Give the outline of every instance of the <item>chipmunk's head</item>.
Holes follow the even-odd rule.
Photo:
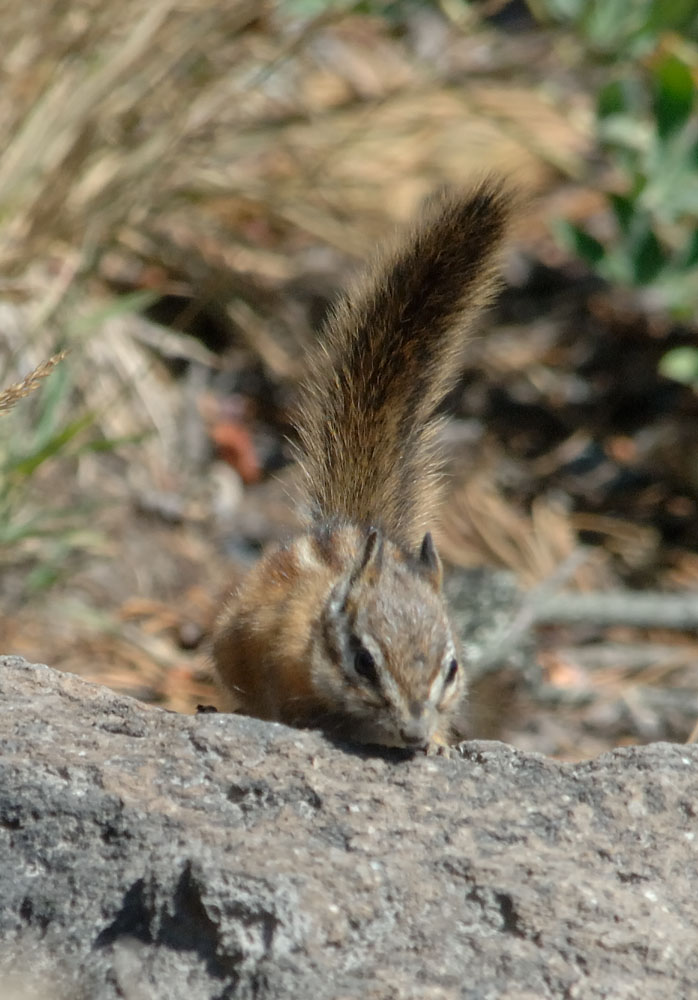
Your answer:
[[[441,591],[442,568],[430,534],[425,535],[420,551],[412,555],[371,529],[362,539],[352,570],[335,585],[322,614],[312,656],[318,666],[314,672],[315,685],[327,703],[337,707],[336,733],[359,742],[420,749],[447,738],[450,722],[463,703],[466,682]],[[329,661],[335,668],[329,672],[318,665]]]

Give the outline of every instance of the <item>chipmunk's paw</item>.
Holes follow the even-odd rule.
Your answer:
[[[436,756],[448,758],[454,758],[458,756],[458,749],[447,743],[443,737],[437,735],[432,740],[425,751],[425,755],[431,757]]]

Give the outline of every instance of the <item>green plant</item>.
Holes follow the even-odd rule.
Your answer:
[[[566,223],[561,226],[562,236],[578,255],[610,282],[649,290],[654,304],[685,320],[697,315],[696,286],[698,279],[698,119],[695,114],[695,87],[690,67],[676,55],[669,53],[658,58],[646,74],[611,82],[600,91],[597,103],[598,138],[612,168],[614,189],[607,196],[613,227],[611,233],[596,235],[586,229]]]
[[[598,140],[612,171],[612,189],[606,195],[612,227],[603,234],[563,221],[558,226],[561,239],[582,259],[610,283],[639,288],[650,306],[683,321],[694,322],[698,316],[698,119],[695,90],[695,67],[673,52],[660,51],[646,68],[607,83],[598,94],[596,114]],[[698,348],[687,347],[667,353],[660,367],[662,374],[698,386]]]
[[[29,560],[32,564],[25,582],[28,591],[45,586],[56,578],[60,558],[85,542],[78,519],[82,513],[73,506],[59,506],[41,501],[41,491],[38,485],[41,471],[51,462],[65,457],[91,424],[93,416],[85,414],[73,419],[64,419],[70,380],[69,368],[59,365],[45,380],[32,399],[15,406],[12,412],[4,415],[0,424],[0,554],[4,563]]]
[[[75,503],[74,489],[55,490],[54,483],[72,484],[80,457],[90,452],[115,451],[122,445],[142,441],[144,434],[110,438],[100,432],[100,414],[85,408],[76,389],[76,373],[64,351],[38,366],[23,379],[0,391],[0,564],[29,563],[24,589],[29,592],[47,587],[59,577],[70,556],[80,550],[102,548],[102,534],[90,526],[90,516],[95,509],[86,502]],[[81,338],[90,334],[106,320],[127,312],[135,311],[152,301],[152,293],[137,293],[116,299],[92,311],[81,320],[72,319],[68,339],[77,344]]]
[[[616,60],[621,56],[636,57],[654,49],[659,36],[666,31],[679,32],[686,38],[698,38],[698,5],[695,0],[527,0],[529,8],[536,19],[542,22],[562,24],[573,28],[588,50],[597,57],[610,57]]]
[[[532,13],[542,22],[563,24],[572,28],[585,53],[585,61],[595,63],[605,79],[596,100],[596,129],[598,144],[610,169],[606,218],[596,229],[560,222],[557,229],[563,243],[609,282],[638,288],[651,306],[682,320],[693,321],[698,315],[698,123],[695,86],[698,64],[698,0],[527,0]],[[662,374],[698,386],[698,348],[687,347],[667,353],[661,364]]]

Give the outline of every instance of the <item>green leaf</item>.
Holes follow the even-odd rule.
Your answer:
[[[586,0],[549,0],[546,6],[551,14],[556,18],[560,20],[569,20],[576,21],[581,17]]]
[[[670,350],[662,357],[659,364],[659,372],[664,376],[686,384],[698,384],[698,348],[690,347],[681,347]]]
[[[629,233],[632,222],[636,214],[634,200],[627,196],[615,194],[610,194],[609,199],[620,230],[625,234]]]
[[[685,323],[694,326],[698,316],[695,290],[698,278],[698,274],[695,270],[682,270],[678,268],[665,268],[653,284],[653,292],[654,300],[660,304],[670,316],[680,323]]]
[[[71,452],[72,455],[81,455],[87,453],[94,453],[111,451],[115,451],[124,446],[124,445],[139,444],[148,439],[151,435],[155,433],[154,430],[144,430],[146,431],[110,438],[99,438],[88,441],[78,447]]]
[[[604,86],[599,92],[597,102],[597,117],[603,118],[619,114],[626,114],[631,110],[628,89],[626,85],[623,81],[615,80]]]
[[[28,593],[35,594],[48,589],[66,572],[63,562],[53,561],[55,562],[41,562],[34,566],[25,579],[25,586]]]
[[[624,48],[642,26],[643,18],[636,5],[628,0],[602,0],[596,3],[586,3],[582,23],[591,46],[602,52],[612,51],[616,53]]]
[[[573,224],[564,221],[561,226],[561,235],[573,252],[588,264],[597,266],[603,259],[606,252],[603,244],[584,230]]]
[[[638,170],[633,173],[631,187],[628,196],[634,203],[640,199],[647,186],[647,176]]]
[[[80,433],[94,422],[94,414],[88,412],[72,421],[65,427],[54,435],[40,447],[29,454],[8,463],[6,471],[22,477],[29,477],[44,462],[60,453],[64,447]]]
[[[686,270],[698,266],[698,229],[694,229],[690,235],[684,249],[680,255],[681,263]]]
[[[677,30],[685,26],[689,27],[696,19],[698,12],[696,8],[696,0],[654,0],[649,6],[648,16],[646,24],[646,29],[649,33],[658,34],[669,29]]]
[[[41,526],[44,521],[43,515],[37,514],[20,521],[16,520],[12,521],[8,518],[3,520],[0,526],[0,545],[11,546],[27,538],[35,537],[41,534]]]
[[[622,152],[630,153],[633,159],[647,150],[656,134],[654,128],[636,112],[631,112],[627,114],[616,114],[601,118],[597,124],[599,137],[604,144],[617,147],[613,154],[617,157]]]
[[[632,240],[631,245],[631,253],[633,273],[633,283],[640,286],[651,284],[658,274],[665,261],[665,255],[657,236],[648,225],[642,228]]]
[[[40,390],[41,394],[38,398],[39,412],[38,420],[35,428],[32,448],[37,451],[44,447],[54,434],[58,422],[61,405],[69,393],[72,379],[72,372],[66,363],[60,365],[48,376]]]
[[[661,140],[665,141],[684,126],[691,114],[694,96],[694,87],[690,70],[678,57],[671,55],[663,59],[655,71],[653,77],[654,101],[654,110],[658,134]]]
[[[71,326],[71,334],[76,335],[90,333],[101,328],[106,321],[124,315],[135,314],[143,312],[158,300],[159,294],[151,290],[140,290],[115,297],[94,308],[87,314],[76,319]]]

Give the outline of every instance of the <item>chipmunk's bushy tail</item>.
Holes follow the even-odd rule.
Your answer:
[[[378,527],[406,546],[416,545],[432,519],[438,496],[438,464],[434,457],[435,411],[457,376],[464,340],[479,310],[489,301],[497,285],[497,264],[516,199],[506,184],[490,177],[466,194],[443,194],[434,199],[421,221],[395,246],[383,252],[333,312],[311,361],[297,422],[303,455],[306,500],[313,520],[343,520]]]

